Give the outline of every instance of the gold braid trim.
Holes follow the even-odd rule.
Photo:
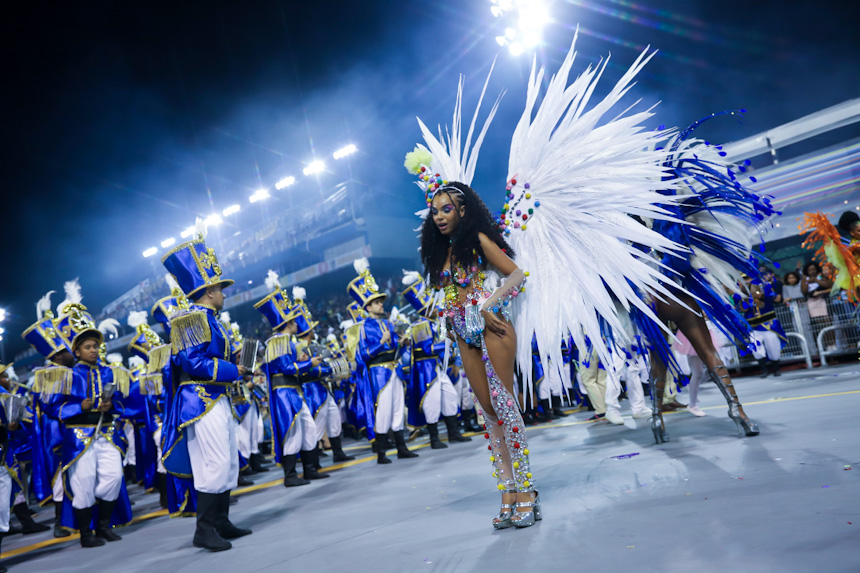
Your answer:
[[[178,315],[170,321],[172,354],[176,354],[181,351],[192,347],[207,343],[211,341],[211,332],[207,314],[202,311],[192,311],[187,313]]]
[[[69,395],[72,389],[73,375],[71,368],[57,366],[37,369],[34,374],[34,392],[38,388],[40,393],[45,396],[58,394]]]
[[[148,352],[147,374],[152,374],[160,372],[169,362],[171,355],[171,345],[165,344],[153,348]]]
[[[347,329],[346,334],[346,352],[351,362],[355,362],[355,356],[360,337],[361,328],[363,323],[359,324],[355,324]]]
[[[128,371],[121,366],[115,365],[111,365],[110,368],[112,372],[114,382],[118,391],[124,396],[129,395],[130,383],[130,376]]]
[[[421,321],[411,326],[412,338],[416,343],[420,343],[432,338],[433,334],[429,321]]]
[[[290,353],[290,349],[291,335],[287,334],[283,334],[272,337],[266,341],[265,363],[269,363],[277,359]]]

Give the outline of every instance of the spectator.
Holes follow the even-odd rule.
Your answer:
[[[799,273],[795,271],[789,271],[784,277],[784,283],[782,287],[782,301],[787,304],[792,301],[798,301],[803,300],[804,296],[801,285],[801,278]]]
[[[801,283],[801,288],[803,293],[806,298],[820,298],[828,296],[833,285],[832,281],[823,275],[820,266],[814,261],[806,264],[804,268],[803,277]]]

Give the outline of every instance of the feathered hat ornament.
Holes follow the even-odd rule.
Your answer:
[[[173,275],[169,273],[165,273],[165,279],[166,283],[170,291],[173,296],[185,296],[181,288]]]
[[[369,261],[367,257],[363,257],[358,259],[354,260],[353,265],[355,270],[357,274],[362,275],[369,274]]]
[[[194,229],[194,233],[196,238],[201,240],[205,240],[208,232],[207,225],[204,219],[197,217],[195,221]]]
[[[273,270],[269,270],[266,278],[264,282],[266,286],[270,291],[274,291],[281,290],[281,286],[278,273]]]
[[[112,365],[121,365],[123,362],[123,356],[119,353],[109,353],[106,357],[107,362]]]
[[[15,371],[14,366],[13,364],[9,364],[5,370],[5,372],[10,380],[17,381],[19,377]]]
[[[231,314],[227,311],[222,311],[219,315],[219,320],[225,327],[229,329],[231,325]]]
[[[140,326],[147,325],[147,321],[148,315],[145,311],[131,311],[127,320],[127,324],[131,327],[136,329]]]
[[[423,280],[421,274],[416,271],[409,271],[403,270],[404,275],[401,283],[405,286],[410,286]]]
[[[135,355],[129,357],[128,362],[130,369],[137,369],[145,366],[147,364],[142,357]]]
[[[351,326],[352,327],[355,323],[356,322],[350,319],[346,319],[348,320],[341,321],[339,325],[340,329],[344,331],[348,330]]]
[[[300,286],[295,286],[292,290],[292,295],[295,302],[298,303],[303,302],[306,298],[306,289]]]
[[[45,318],[53,318],[53,314],[51,308],[51,296],[56,292],[52,289],[36,302],[37,318],[40,321]]]
[[[119,332],[118,330],[119,324],[118,320],[111,318],[106,318],[98,324],[97,328],[101,333],[105,335],[109,334],[115,337],[118,336]]]
[[[60,315],[65,314],[65,310],[69,305],[76,304],[81,304],[82,299],[81,290],[78,278],[76,278],[71,281],[66,281],[64,284],[65,299],[57,306],[57,314]]]

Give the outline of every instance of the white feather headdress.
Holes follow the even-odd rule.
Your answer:
[[[51,311],[51,297],[56,291],[52,290],[47,293],[41,298],[37,301],[36,305],[37,315],[37,320],[42,320],[46,312]]]
[[[295,286],[292,290],[292,296],[295,301],[304,301],[306,298],[306,289],[300,286]]]
[[[128,316],[127,323],[130,327],[135,328],[139,326],[147,324],[148,313],[145,311],[131,311]]]
[[[273,292],[282,289],[280,282],[278,273],[273,270],[269,270],[267,276],[265,280],[265,284],[268,289]]]
[[[345,331],[354,325],[356,323],[352,320],[350,319],[346,319],[348,320],[341,321],[339,325],[340,329],[344,331]]]
[[[122,364],[123,360],[122,354],[117,352],[118,353],[110,353],[106,355],[106,359],[109,364]]]
[[[77,277],[73,280],[64,282],[65,299],[58,305],[57,310],[58,316],[62,315],[65,307],[70,304],[80,304],[82,300],[81,288]]]
[[[111,318],[106,318],[98,324],[97,328],[101,333],[105,335],[110,334],[114,336],[114,337],[118,336],[119,332],[118,330],[119,324],[118,320]]]
[[[128,360],[129,368],[134,369],[139,368],[145,366],[146,363],[142,357],[135,355],[131,355]]]
[[[366,273],[369,269],[369,261],[366,256],[358,259],[354,260],[353,265],[356,272],[360,275]]]
[[[182,292],[181,288],[173,275],[169,273],[165,273],[165,279],[166,283],[172,294],[176,291]]]
[[[416,271],[411,271],[403,270],[404,276],[401,283],[405,286],[410,286],[422,280],[421,274]]]
[[[219,321],[229,329],[230,328],[231,320],[231,316],[229,312],[227,311],[222,311],[219,315]]]

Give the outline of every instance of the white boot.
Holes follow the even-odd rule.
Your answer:
[[[607,409],[605,416],[605,419],[614,424],[619,425],[623,425],[624,421],[622,417],[619,412],[613,409]]]

